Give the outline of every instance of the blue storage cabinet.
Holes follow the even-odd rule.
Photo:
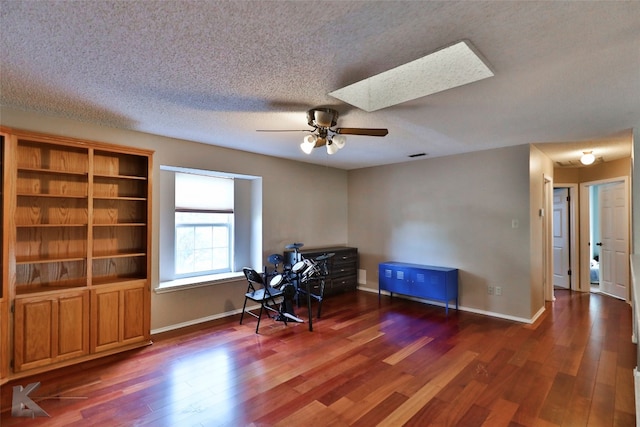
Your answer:
[[[456,309],[458,309],[458,269],[453,268],[396,262],[385,262],[379,264],[379,298],[383,290],[388,291],[392,297],[394,293],[430,300],[445,302],[445,311],[448,315],[449,302],[455,300]]]

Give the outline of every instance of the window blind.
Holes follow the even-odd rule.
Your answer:
[[[207,176],[203,175],[175,173],[175,210],[181,212],[200,212],[223,213],[233,213],[234,209],[234,179]]]

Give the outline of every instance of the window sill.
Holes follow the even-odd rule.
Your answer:
[[[233,272],[229,273],[225,273],[203,276],[183,278],[170,281],[160,282],[159,286],[153,290],[156,294],[180,291],[202,287],[215,285],[237,281],[239,279],[244,277],[243,272]]]

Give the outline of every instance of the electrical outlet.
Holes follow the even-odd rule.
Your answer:
[[[495,295],[500,296],[502,295],[502,287],[498,286],[496,286],[495,289]]]
[[[488,286],[488,295],[494,295],[494,290],[493,286]]]

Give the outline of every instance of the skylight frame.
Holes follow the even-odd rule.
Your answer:
[[[467,40],[462,40],[423,57],[339,89],[328,93],[333,97],[366,111],[371,112],[485,79],[494,76],[493,71],[471,43]]]

